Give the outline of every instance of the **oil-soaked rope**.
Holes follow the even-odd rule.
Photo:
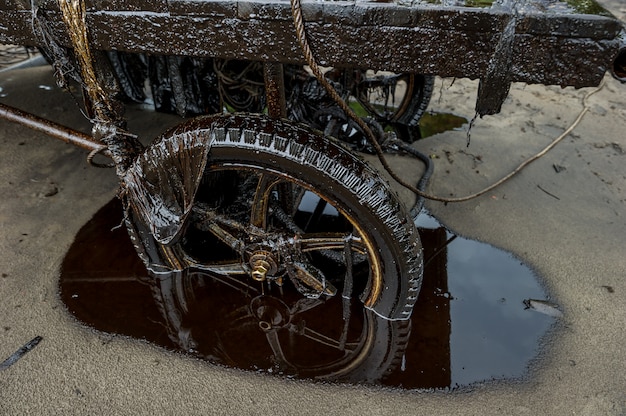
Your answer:
[[[491,185],[475,193],[461,197],[448,198],[429,194],[408,183],[397,175],[390,166],[380,145],[368,125],[350,108],[325,77],[310,48],[307,38],[302,13],[301,0],[290,0],[295,28],[297,37],[307,63],[319,82],[342,110],[361,128],[374,150],[383,167],[397,183],[423,198],[446,203],[453,202],[464,202],[480,196],[494,189],[514,176],[531,163],[544,155],[574,130],[589,109],[588,98],[602,89],[604,85],[604,81],[595,89],[586,94],[583,100],[583,107],[576,119],[564,132],[538,153],[523,162],[513,171]]]
[[[102,168],[114,168],[116,164],[112,163],[105,163],[95,162],[94,159],[99,153],[108,157],[111,157],[110,153],[105,145],[90,152],[87,157],[87,163],[93,167]]]
[[[111,115],[117,113],[112,107],[107,95],[100,85],[93,64],[93,57],[89,45],[88,34],[85,23],[86,11],[85,3],[82,1],[68,0],[60,0],[58,3],[62,13],[62,18],[68,29],[68,34],[75,49],[75,58],[78,62],[81,73],[81,77],[92,103],[94,103],[94,110],[97,116],[101,121],[108,122],[112,122]]]
[[[93,132],[96,138],[100,139],[107,147],[111,154],[119,177],[123,177],[127,169],[135,158],[144,148],[135,135],[125,132],[125,122],[121,115],[121,109],[102,86],[98,78],[94,64],[94,57],[91,51],[89,39],[89,33],[86,21],[86,8],[84,0],[58,0],[58,4],[62,14],[62,20],[67,28],[67,32],[74,50],[74,56],[80,69],[80,81],[88,96],[92,105],[95,116]],[[88,160],[93,161],[93,156]]]
[[[36,5],[34,0],[31,0],[31,23],[33,32],[39,39],[40,46],[39,50],[50,64],[53,68],[58,87],[63,89],[68,92],[74,103],[86,119],[93,123],[97,122],[87,115],[83,109],[79,99],[69,86],[68,80],[68,76],[86,90],[87,88],[85,81],[81,78],[79,69],[75,65],[68,53],[59,43],[57,39],[52,35],[52,31],[50,27],[50,19],[46,16],[45,11],[41,9]],[[111,157],[111,153],[104,144],[102,146],[90,152],[87,157],[87,163],[92,166],[100,168],[112,168],[116,165],[112,163],[105,164],[93,161],[96,155],[101,154],[107,157]]]

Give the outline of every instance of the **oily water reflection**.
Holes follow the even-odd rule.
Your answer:
[[[317,300],[304,298],[285,284],[279,295],[278,289],[220,280],[199,272],[180,272],[165,276],[151,277],[137,256],[124,227],[119,226],[123,212],[119,201],[114,199],[100,210],[79,232],[63,262],[60,283],[62,300],[77,319],[97,330],[146,340],[169,349],[183,351],[222,365],[298,378],[399,387],[407,389],[453,388],[485,380],[522,377],[531,360],[537,355],[541,338],[556,319],[528,307],[530,300],[541,302],[547,297],[531,270],[507,253],[482,243],[456,237],[425,213],[418,224],[425,253],[425,270],[422,290],[410,321],[387,321],[355,304],[349,305],[350,320],[342,319],[346,313],[340,295],[325,302],[323,315],[317,312]]]

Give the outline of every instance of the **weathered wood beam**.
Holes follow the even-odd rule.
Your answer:
[[[392,3],[314,2],[303,3],[307,35],[317,59],[324,65],[365,67],[400,72],[412,72],[444,76],[478,78],[484,77],[504,28],[513,16],[509,10],[498,8],[406,7]],[[89,0],[87,22],[93,47],[97,49],[159,54],[263,60],[287,63],[303,63],[302,53],[296,39],[289,1],[199,1],[179,0],[169,1]],[[513,53],[507,69],[511,81],[580,87],[597,85],[622,46],[619,34],[623,29],[620,22],[610,17],[564,13],[545,13],[531,10],[516,17],[514,38],[510,43]],[[0,43],[33,45],[39,42],[32,29],[32,13],[28,10],[8,9],[7,0],[0,4]],[[50,10],[48,14],[54,36],[64,44],[69,45],[58,11]]]

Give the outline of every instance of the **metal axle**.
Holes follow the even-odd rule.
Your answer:
[[[0,118],[16,123],[37,131],[41,132],[66,143],[74,145],[92,152],[101,152],[105,155],[109,155],[105,145],[97,141],[90,136],[74,129],[56,123],[10,106],[0,103]]]

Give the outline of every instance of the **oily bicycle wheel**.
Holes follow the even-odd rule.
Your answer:
[[[304,127],[259,116],[218,115],[199,118],[183,124],[166,134],[153,146],[172,149],[160,155],[161,160],[145,157],[136,162],[137,179],[157,176],[150,171],[180,160],[178,152],[189,139],[204,143],[209,153],[189,212],[180,227],[167,223],[161,227],[171,231],[169,239],[154,239],[145,231],[152,221],[162,223],[165,215],[137,215],[140,204],[130,204],[143,247],[140,252],[151,268],[155,263],[175,271],[192,268],[228,279],[245,279],[279,287],[289,281],[304,298],[345,297],[359,299],[363,306],[388,319],[408,319],[419,292],[422,275],[422,251],[417,231],[410,218],[388,186],[372,168],[338,144]],[[171,175],[164,175],[168,184],[174,182]],[[151,195],[148,200],[158,199]]]

